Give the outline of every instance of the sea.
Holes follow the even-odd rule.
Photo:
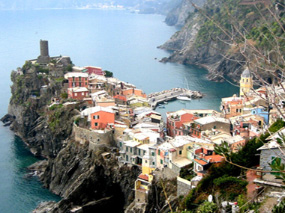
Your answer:
[[[178,87],[201,91],[205,96],[200,100],[168,102],[164,109],[157,109],[165,116],[166,111],[175,111],[181,109],[212,109],[219,110],[221,98],[233,95],[238,92],[238,88],[227,82],[219,83],[207,80],[207,71],[201,68],[172,63],[162,63],[158,61],[162,58],[169,56],[170,52],[156,48],[166,41],[179,29],[174,27],[167,26],[164,22],[164,16],[151,14],[139,14],[126,10],[101,10],[97,9],[87,10],[58,9],[54,10],[7,10],[0,11],[0,26],[1,30],[0,37],[0,98],[0,118],[7,113],[9,100],[11,96],[10,89],[11,82],[10,73],[23,65],[25,60],[37,58],[40,53],[39,43],[41,39],[49,41],[49,56],[70,56],[75,66],[98,66],[113,72],[116,78],[131,83],[144,90],[147,94]],[[57,201],[61,198],[46,190],[35,176],[30,175],[27,166],[39,160],[32,155],[20,138],[14,135],[12,131],[0,124],[0,212],[31,212],[42,201]]]

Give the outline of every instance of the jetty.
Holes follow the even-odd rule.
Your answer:
[[[178,96],[184,96],[188,97],[192,99],[196,99],[204,97],[200,91],[193,91],[188,89],[182,88],[172,88],[174,89],[166,90],[159,92],[152,93],[147,96],[149,104],[154,110],[158,105],[168,101],[176,100]]]

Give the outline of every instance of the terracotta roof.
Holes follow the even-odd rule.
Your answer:
[[[148,176],[144,174],[140,174],[139,177],[141,179],[148,181],[149,179],[149,177]]]
[[[224,157],[220,155],[212,155],[208,156],[205,156],[204,159],[206,160],[210,160],[211,163],[221,162],[222,161]]]
[[[196,162],[201,165],[205,165],[208,164],[208,163],[202,160],[194,159],[195,161]]]

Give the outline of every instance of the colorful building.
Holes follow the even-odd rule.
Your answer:
[[[200,148],[200,149],[195,150],[195,154],[193,164],[194,162],[194,172],[199,176],[203,176],[207,173],[207,169],[212,165],[210,164],[217,164],[222,162],[223,160],[224,162],[224,157],[220,155],[214,154],[216,153],[212,150],[209,150],[204,148]]]
[[[99,130],[100,129],[104,129],[108,127],[112,128],[114,126],[115,120],[115,113],[109,108],[103,107],[97,106],[99,107],[94,107],[91,114],[90,113],[91,119],[91,128]]]
[[[93,74],[97,75],[101,75],[101,76],[105,75],[105,73],[102,69],[101,67],[87,66],[86,66],[83,68],[87,71],[84,71],[90,75]]]
[[[64,78],[68,80],[68,88],[79,87],[84,87],[88,88],[88,75],[87,73],[75,72],[70,72],[66,74],[65,73]]]
[[[222,97],[221,110],[225,118],[236,117],[234,116],[242,115],[243,113],[243,109],[244,105],[243,104],[244,98],[242,97],[238,97],[235,95],[231,96],[233,97],[223,98]]]
[[[85,87],[74,87],[72,88],[68,88],[68,98],[74,99],[77,100],[82,100],[89,97],[89,90]]]

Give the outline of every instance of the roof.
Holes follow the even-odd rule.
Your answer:
[[[158,146],[158,150],[159,149],[163,151],[167,151],[174,148],[170,143],[166,142],[162,143],[162,144]]]
[[[150,117],[150,118],[158,120],[161,120],[161,115],[152,114]]]
[[[91,107],[86,109],[81,112],[81,116],[88,116],[88,121],[92,120],[91,119],[91,116],[90,115],[97,112],[102,111],[108,112],[110,113],[114,113],[112,109],[112,107],[105,107],[97,106],[95,107]]]
[[[139,140],[144,140],[149,138],[149,136],[143,133],[136,133],[138,134],[134,134],[134,138],[138,139]]]
[[[72,88],[69,88],[67,89],[73,92],[89,92],[89,90],[85,87],[76,87]]]
[[[147,151],[149,148],[149,147],[153,145],[154,144],[143,144],[139,146],[136,148],[140,148],[139,149]]]
[[[131,141],[125,141],[123,142],[126,146],[131,147],[135,147],[141,144],[141,143],[135,141],[129,140]]]
[[[237,135],[233,137],[229,137],[225,139],[226,142],[230,144],[233,144],[237,142],[244,141],[245,139],[239,135]]]
[[[138,178],[148,181],[149,179],[149,177],[145,174],[140,174]]]
[[[204,166],[204,165],[208,164],[208,163],[202,160],[194,159],[195,162],[199,164]]]
[[[277,141],[271,141],[265,144],[256,150],[265,150],[272,149],[276,149],[280,147],[280,145],[281,144],[277,143]]]
[[[251,77],[251,74],[248,67],[243,71],[243,72],[241,76],[243,78],[247,78]]]
[[[209,162],[213,163],[222,162],[222,161],[224,157],[220,155],[211,155],[209,156],[205,156],[204,159],[208,161],[209,159]]]
[[[215,122],[227,123],[230,124],[230,120],[228,119],[218,117],[212,116],[206,116],[208,117],[204,117],[196,120],[194,122],[199,124],[204,125]]]
[[[171,162],[180,168],[182,168],[192,163],[192,161],[186,158],[179,158],[175,159]]]
[[[192,141],[187,140],[186,137],[175,137],[174,140],[173,140],[170,142],[175,148],[183,146],[190,143]]]
[[[64,77],[66,79],[70,78],[71,77],[88,77],[88,74],[87,73],[77,72],[69,72],[65,74]]]

